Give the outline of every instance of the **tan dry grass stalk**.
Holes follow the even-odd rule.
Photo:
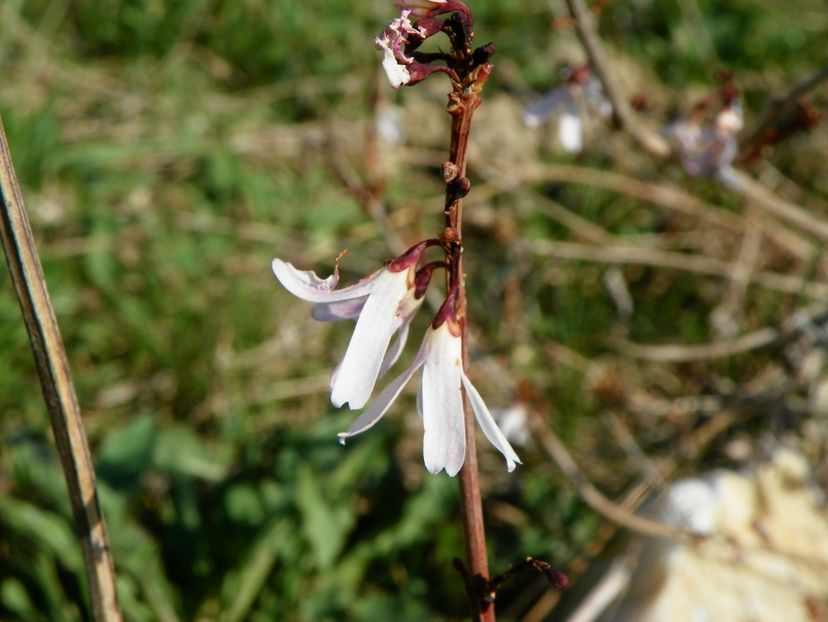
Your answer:
[[[0,117],[0,193],[2,197],[2,212],[0,219],[0,233],[11,276],[29,336],[69,493],[76,529],[80,538],[94,619],[98,622],[118,622],[122,619],[116,596],[114,567],[110,553],[105,524],[99,506],[95,483],[95,473],[64,346],[14,170],[3,123]]]

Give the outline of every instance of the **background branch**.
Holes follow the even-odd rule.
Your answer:
[[[631,108],[614,77],[595,26],[592,13],[587,9],[582,0],[567,0],[567,5],[574,20],[577,33],[588,55],[591,66],[599,78],[612,105],[614,121],[627,132],[648,151],[662,157],[668,156],[671,150],[666,140],[656,133],[643,126],[635,117]]]

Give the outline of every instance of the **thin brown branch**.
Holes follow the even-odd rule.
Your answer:
[[[743,131],[739,141],[741,153],[746,153],[758,142],[766,131],[801,98],[828,79],[828,67],[823,67],[779,97],[772,99],[768,108],[756,123]]]
[[[67,357],[24,206],[21,192],[14,170],[3,123],[0,118],[0,192],[2,196],[2,217],[0,221],[0,233],[11,276],[28,333],[69,493],[75,524],[81,543],[94,620],[98,622],[120,622],[121,616],[116,596],[114,566],[110,552],[105,524],[98,503],[94,469],[71,376]]]
[[[722,181],[728,189],[741,196],[752,204],[775,217],[797,227],[802,231],[819,239],[824,242],[828,240],[828,223],[823,219],[814,217],[801,207],[792,203],[777,195],[763,185],[737,169],[730,168],[720,171],[719,175]]]
[[[737,338],[702,344],[690,345],[678,344],[650,345],[618,340],[614,340],[614,344],[621,352],[630,357],[658,362],[686,362],[727,357],[774,345],[781,345],[801,335],[814,322],[825,316],[825,307],[818,304],[814,309],[797,312],[780,327],[765,327],[743,335]]]
[[[734,267],[731,263],[714,258],[686,253],[672,252],[629,245],[599,246],[569,242],[553,242],[545,240],[532,240],[527,242],[529,251],[538,255],[573,260],[613,264],[630,264],[647,265],[728,279],[732,278]],[[804,295],[815,300],[828,300],[828,285],[807,281],[796,276],[758,270],[749,274],[750,282],[769,289],[795,295]]]
[[[741,323],[741,319],[744,314],[743,309],[751,275],[756,268],[759,258],[764,229],[764,215],[752,208],[747,208],[745,218],[745,231],[739,251],[733,263],[732,277],[722,301],[711,314],[711,322],[715,331],[721,336],[729,337],[737,333]]]
[[[658,134],[640,123],[615,79],[596,29],[593,15],[585,6],[582,0],[567,0],[567,5],[575,22],[576,30],[589,58],[590,64],[602,83],[605,92],[612,105],[614,122],[628,133],[642,146],[648,151],[661,157],[667,157],[671,151],[668,142]]]
[[[603,188],[687,215],[734,233],[742,234],[745,225],[741,217],[702,200],[676,186],[665,183],[656,184],[618,173],[574,165],[553,165],[549,166],[524,166],[519,169],[506,171],[490,168],[481,170],[491,182],[507,189],[513,187],[516,179],[532,182],[546,181],[551,182],[574,183]],[[799,259],[810,260],[813,255],[812,243],[805,237],[783,226],[765,227],[764,234],[777,245]]]
[[[576,24],[577,31],[592,66],[598,76],[613,107],[614,121],[650,153],[664,158],[670,155],[671,150],[666,140],[637,121],[610,69],[600,38],[596,31],[593,17],[585,7],[582,0],[567,0],[567,4]],[[721,180],[730,190],[777,217],[824,241],[828,240],[828,223],[812,217],[799,207],[776,195],[771,191],[742,173],[733,169],[725,169],[718,172]],[[828,77],[828,68],[819,72],[792,92],[792,99],[812,88]]]
[[[613,502],[601,493],[589,480],[577,464],[565,446],[549,427],[540,415],[533,411],[530,415],[530,425],[545,452],[561,470],[585,502],[596,511],[612,522],[629,530],[647,536],[690,542],[695,540],[699,537],[686,530],[671,526],[633,513]]]

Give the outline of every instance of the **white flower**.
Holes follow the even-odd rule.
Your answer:
[[[612,113],[612,106],[605,96],[599,80],[593,76],[588,66],[584,66],[571,69],[567,68],[561,72],[566,82],[554,88],[524,110],[523,117],[524,124],[530,128],[540,127],[553,114],[560,109],[558,120],[558,138],[563,149],[570,153],[579,153],[583,150],[585,114],[597,112],[601,117],[608,118]],[[579,106],[575,98],[586,105]]]
[[[462,346],[456,321],[448,318],[435,328],[432,324],[428,329],[419,352],[409,368],[389,384],[351,426],[348,431],[338,435],[341,442],[370,428],[377,423],[388,410],[412,376],[422,367],[423,376],[417,399],[417,407],[424,426],[423,452],[425,465],[428,471],[435,474],[444,469],[449,476],[456,476],[464,463],[466,443],[461,385],[465,390],[477,421],[486,437],[505,457],[509,472],[521,461],[498,427],[480,395],[464,373],[462,362]],[[451,296],[446,304],[454,304]]]
[[[347,319],[357,319],[356,326],[345,355],[331,378],[331,402],[338,407],[348,403],[351,409],[361,409],[370,397],[378,377],[393,365],[404,348],[411,320],[423,302],[423,291],[419,291],[415,283],[416,265],[425,247],[425,243],[421,243],[354,285],[336,290],[339,277],[337,268],[332,276],[322,280],[313,271],[301,271],[278,258],[273,260],[272,268],[276,277],[289,292],[304,300],[314,303],[313,318],[324,321]],[[390,341],[395,332],[400,332],[395,343],[389,350]]]
[[[412,9],[404,9],[399,17],[394,19],[380,36],[375,39],[375,46],[384,53],[382,65],[391,84],[396,89],[410,81],[410,73],[407,66],[414,62],[413,58],[405,55],[404,49],[409,40],[410,35],[423,36],[423,32],[413,27],[409,17],[412,13]]]
[[[384,55],[382,63],[382,66],[393,88],[398,88],[410,81],[410,73],[406,65],[398,62],[393,51],[385,40],[377,38],[376,43],[378,47],[382,50]]]
[[[684,169],[690,176],[716,175],[726,181],[731,178],[730,169],[738,151],[737,135],[743,126],[742,110],[738,101],[733,101],[728,103],[720,110],[712,121],[702,124],[705,107],[698,106],[690,117],[677,120],[667,128],[668,137],[672,139],[680,157]]]

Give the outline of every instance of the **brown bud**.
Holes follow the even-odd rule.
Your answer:
[[[442,166],[442,175],[446,184],[452,181],[457,177],[459,173],[459,169],[456,164],[450,161],[445,161]]]

